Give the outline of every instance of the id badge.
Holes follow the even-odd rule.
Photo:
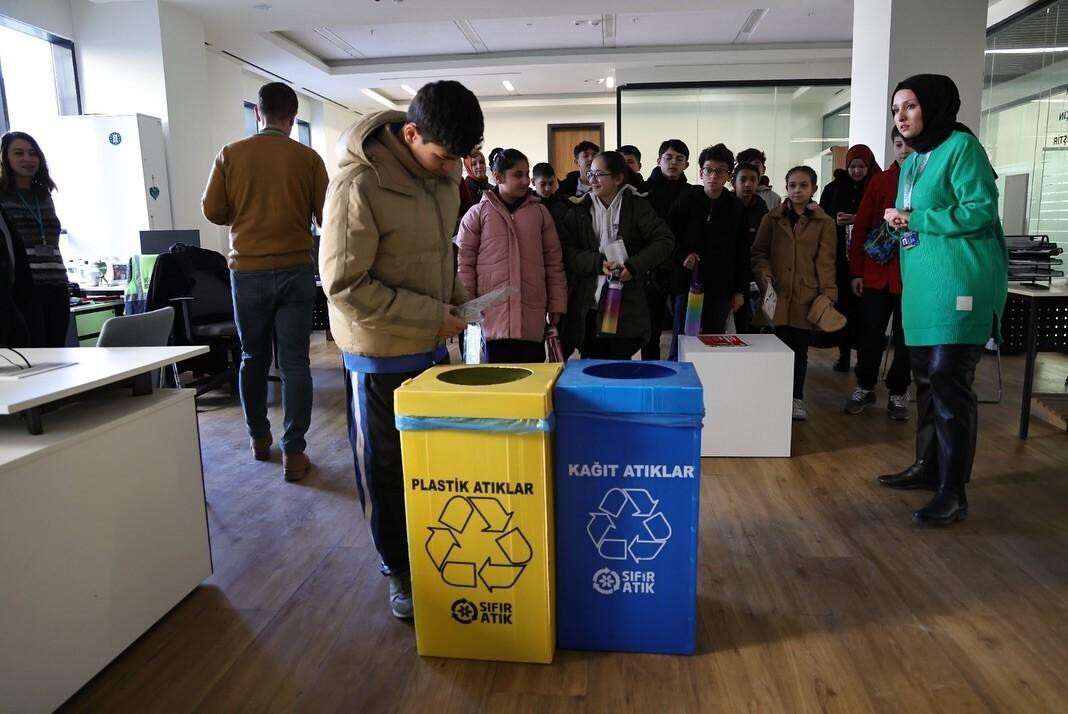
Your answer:
[[[919,239],[918,231],[907,231],[902,235],[901,244],[902,248],[907,249],[911,249],[918,245]]]
[[[59,247],[44,243],[40,243],[35,245],[31,246],[33,254],[38,258],[47,259],[55,259],[59,257]]]

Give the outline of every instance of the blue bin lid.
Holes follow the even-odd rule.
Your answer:
[[[689,363],[654,361],[573,360],[568,362],[554,388],[554,404],[558,413],[575,412],[590,412],[668,414],[704,414],[703,389],[693,364]]]

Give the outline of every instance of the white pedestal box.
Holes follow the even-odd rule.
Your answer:
[[[793,352],[774,335],[747,334],[738,336],[747,346],[708,346],[699,337],[679,336],[679,360],[694,364],[704,389],[705,413],[701,447],[701,457],[789,457],[791,451]]]

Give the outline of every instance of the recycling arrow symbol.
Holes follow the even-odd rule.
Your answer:
[[[426,551],[445,583],[458,587],[477,588],[479,581],[489,590],[511,588],[517,582],[533,555],[530,543],[517,527],[509,528],[513,516],[497,498],[454,496],[445,504],[436,524],[428,527],[429,534],[425,546]]]
[[[667,519],[658,509],[658,503],[645,489],[632,489],[612,488],[604,495],[597,511],[590,513],[587,531],[599,554],[605,559],[618,560],[632,559],[636,562],[651,560],[656,558],[670,538],[672,531]]]

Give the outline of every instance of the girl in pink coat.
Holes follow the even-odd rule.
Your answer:
[[[555,326],[566,310],[567,291],[560,244],[554,222],[545,206],[529,189],[529,163],[527,157],[515,149],[493,149],[489,161],[497,186],[483,192],[481,200],[466,213],[460,224],[458,239],[458,276],[471,299],[504,286],[516,288],[506,302],[485,310],[483,327],[489,363],[528,363],[545,361],[544,338],[547,318]]]

